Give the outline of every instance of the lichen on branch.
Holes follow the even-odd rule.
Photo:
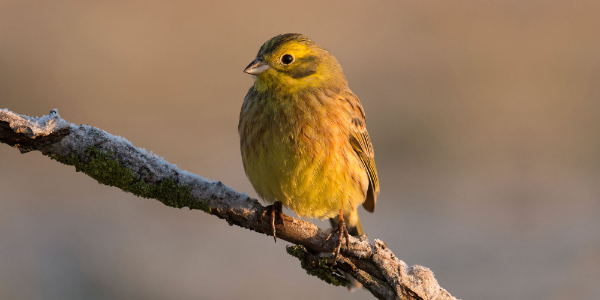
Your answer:
[[[306,270],[309,275],[313,275],[330,284],[337,286],[350,286],[350,281],[343,277],[343,275],[336,271],[336,269],[332,267],[331,259],[326,257],[317,257],[308,251],[307,251],[305,247],[301,245],[297,245],[293,246],[286,246],[287,253],[299,259],[301,263],[302,268]]]

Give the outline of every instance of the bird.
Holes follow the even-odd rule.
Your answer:
[[[282,205],[293,211],[300,217],[323,219],[329,218],[338,236],[336,258],[344,235],[348,247],[348,234],[355,236],[364,235],[357,209],[361,204],[368,212],[374,212],[377,198],[380,191],[372,143],[366,128],[364,110],[358,98],[350,89],[341,67],[336,58],[328,51],[304,35],[296,33],[288,33],[275,36],[262,45],[255,58],[243,71],[256,79],[243,100],[238,127],[241,154],[245,173],[260,198],[270,204],[273,235],[276,242],[276,235],[274,222],[276,209],[280,215]]]

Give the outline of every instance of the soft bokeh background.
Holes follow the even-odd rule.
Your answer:
[[[21,114],[41,116],[56,108],[69,122],[89,124],[124,137],[191,172],[213,179],[255,196],[242,168],[237,130],[239,108],[253,78],[241,72],[265,41],[278,33],[303,32],[337,56],[354,91],[362,101],[375,150],[382,190],[375,215],[361,211],[364,227],[370,237],[383,239],[404,262],[431,267],[441,285],[460,299],[600,299],[600,2],[596,1],[369,1],[236,2],[170,1],[50,1],[0,0],[0,106]],[[371,299],[365,290],[351,294],[306,275],[295,258],[286,255],[283,242],[273,243],[272,238],[235,227],[198,211],[178,210],[101,185],[90,178],[37,153],[24,154],[0,144],[0,299]]]

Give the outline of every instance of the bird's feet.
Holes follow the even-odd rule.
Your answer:
[[[283,222],[283,219],[282,206],[281,202],[278,201],[273,204],[266,207],[265,212],[267,210],[270,215],[270,225],[275,242],[276,242],[276,229],[275,225],[276,221],[276,217],[277,219],[278,217],[280,222]]]
[[[334,233],[337,233],[337,240],[336,245],[334,249],[334,253],[333,260],[334,264],[341,249],[342,241],[342,235],[344,236],[347,249],[349,246],[349,235],[345,222],[343,218],[342,210],[340,210],[339,215],[339,219],[337,223],[337,228],[336,228],[329,234],[325,240],[324,245],[332,237]]]

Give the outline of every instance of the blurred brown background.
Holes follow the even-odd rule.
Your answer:
[[[124,137],[191,172],[213,179],[255,196],[241,165],[237,127],[239,108],[253,78],[242,72],[264,41],[279,33],[302,32],[331,51],[343,66],[351,87],[363,102],[378,164],[382,191],[375,215],[360,211],[369,238],[382,238],[404,262],[431,267],[441,285],[460,299],[600,299],[600,1],[405,1],[390,3],[375,1],[230,2],[178,1],[0,1],[0,106],[21,114],[40,116],[57,107],[62,117],[76,124],[86,123]],[[178,210],[101,185],[90,178],[37,153],[24,154],[0,144],[0,299],[371,299],[365,290],[351,294],[306,275],[295,258],[286,255],[283,242],[273,243],[272,238],[244,230],[198,211]]]

